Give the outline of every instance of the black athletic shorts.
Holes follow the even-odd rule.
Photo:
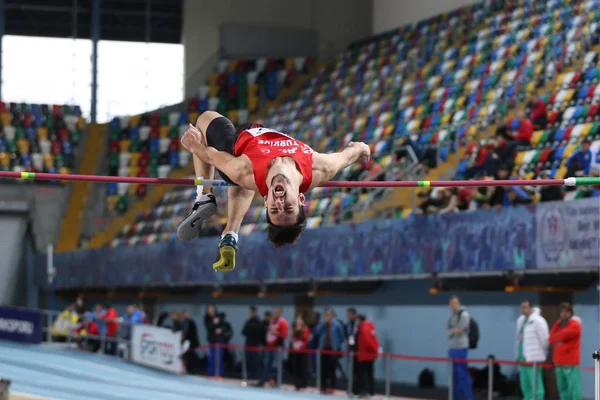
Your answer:
[[[206,131],[206,137],[208,145],[220,151],[226,152],[233,155],[234,153],[234,147],[239,133],[230,120],[224,117],[218,117],[210,122]],[[224,181],[237,186],[237,183],[232,181],[229,177],[222,172],[218,170],[221,177]]]

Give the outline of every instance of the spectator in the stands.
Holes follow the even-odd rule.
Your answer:
[[[245,346],[248,348],[265,346],[266,342],[266,333],[267,329],[263,322],[259,318],[257,314],[257,310],[255,306],[251,306],[249,318],[245,323],[242,331],[242,335],[245,336]],[[249,349],[245,351],[247,366],[248,364],[248,378],[253,380],[260,378],[262,371],[262,362],[261,353],[256,349]]]
[[[178,332],[182,330],[181,317],[180,313],[176,311],[172,311],[171,314],[171,319],[172,323],[171,328],[173,332]]]
[[[72,303],[62,312],[54,322],[51,327],[51,331],[52,341],[56,341],[63,342],[67,341],[70,337],[73,329],[77,323],[79,319],[78,315],[75,311],[75,307]]]
[[[119,316],[117,312],[111,305],[107,304],[105,307],[103,316],[101,317],[105,322],[107,341],[106,339],[105,350],[106,354],[113,355],[117,355],[117,337],[119,326]]]
[[[461,304],[460,299],[456,296],[452,296],[449,301],[449,305],[451,310],[451,315],[447,322],[448,352],[448,357],[454,359],[467,359],[468,355],[469,341],[468,337],[470,322],[470,315]],[[473,400],[472,385],[467,363],[463,362],[454,362],[452,371],[453,387],[453,399],[462,399]]]
[[[537,190],[540,196],[540,202],[559,201],[563,199],[562,187],[558,186],[538,186]],[[550,175],[548,171],[543,171],[539,174],[538,179],[550,179]]]
[[[580,318],[574,315],[573,306],[569,303],[562,303],[560,306],[560,313],[559,320],[554,324],[550,333],[549,341],[553,346],[553,361],[555,365],[555,371],[558,390],[561,399],[581,399],[580,374],[579,368],[580,362],[582,325]]]
[[[366,315],[358,315],[359,326],[357,348],[357,361],[356,368],[358,372],[356,378],[357,384],[355,394],[362,396],[374,396],[375,392],[374,381],[374,363],[378,356],[379,350],[379,342],[376,333],[375,325],[370,321],[366,319]]]
[[[545,362],[547,356],[549,333],[547,322],[540,314],[539,308],[533,306],[530,300],[526,300],[521,303],[521,311],[522,315],[518,318],[517,323],[516,335],[517,339],[517,361],[532,363],[534,362],[541,363]],[[533,378],[534,380],[533,366],[529,365],[521,365],[519,368],[519,374],[521,390],[525,399],[543,400],[545,395],[542,369],[537,366],[536,373],[536,393],[533,393]]]
[[[347,311],[347,322],[345,325],[345,329],[348,351],[351,352],[355,352],[358,338],[358,330],[359,322],[357,319],[357,312],[355,308],[349,308]],[[357,380],[358,371],[355,367],[353,370],[353,393],[357,394],[356,388],[358,383]],[[357,362],[356,354],[354,356],[354,366]]]
[[[87,311],[84,305],[84,301],[82,296],[78,296],[75,301],[75,311],[78,315],[82,316],[82,315],[86,314]]]
[[[308,349],[309,343],[310,332],[302,316],[297,316],[295,320],[293,328],[290,333],[290,354],[288,359],[288,363],[290,372],[294,377],[294,383],[296,390],[300,390],[306,388],[309,375],[309,363],[310,361],[309,354],[305,352]]]
[[[501,119],[497,119],[496,124],[495,135],[497,139],[503,139],[508,141],[513,140],[513,136],[509,133],[509,129],[505,121]]]
[[[327,309],[324,314],[324,320],[314,329],[319,337],[318,349],[321,350],[321,393],[333,393],[336,385],[336,368],[338,355],[330,353],[341,351],[345,338],[344,331],[342,325],[334,316],[333,310]]]
[[[531,147],[531,139],[533,135],[534,129],[533,125],[530,119],[526,117],[523,112],[519,112],[518,115],[519,127],[517,131],[513,133],[514,141],[514,145],[521,147]]]
[[[214,305],[211,304],[207,306],[207,310],[204,317],[204,323],[207,333],[207,341],[210,346],[208,356],[208,375],[213,378],[217,372],[219,377],[223,376],[224,366],[224,353],[222,345],[223,343],[222,335],[221,320]]]
[[[590,148],[590,142],[588,139],[584,139],[581,144],[581,148],[577,151],[571,155],[567,162],[567,177],[574,177],[589,176],[592,162],[593,158],[593,154]]]
[[[468,146],[467,153],[469,166],[465,172],[465,178],[468,179],[477,178],[483,175],[486,175],[489,162],[488,159],[490,156],[488,149],[486,145],[482,143],[473,143]]]
[[[199,347],[200,343],[198,335],[197,326],[196,322],[191,318],[188,311],[184,310],[181,315],[181,323],[182,337],[183,341],[188,341],[190,349],[195,349]]]
[[[530,115],[530,119],[533,123],[534,129],[538,130],[545,129],[547,124],[547,112],[546,105],[535,93],[531,95],[529,101]]]
[[[265,353],[263,376],[256,386],[264,386],[264,384],[268,382],[272,385],[274,384],[274,372],[276,369],[275,364],[278,347],[279,348],[285,347],[285,341],[288,335],[289,325],[286,319],[282,315],[282,311],[281,307],[274,307],[273,316],[268,328],[266,338],[266,344],[269,348]]]
[[[128,305],[125,315],[121,316],[124,322],[124,326],[122,328],[122,335],[124,339],[131,339],[132,325],[137,324],[144,324],[143,315],[137,308],[136,305]]]
[[[158,316],[156,322],[156,326],[165,328],[169,328],[169,323],[168,321],[169,317],[169,313],[165,311],[166,312],[161,312]]]
[[[223,356],[224,364],[224,368],[232,368],[235,362],[234,355],[228,346],[233,336],[233,330],[231,325],[227,319],[227,316],[225,312],[221,312],[219,315],[221,323],[220,325],[221,331],[221,339],[224,346]]]

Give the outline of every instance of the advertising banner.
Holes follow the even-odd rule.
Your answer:
[[[600,261],[599,255],[600,209],[600,201],[596,198],[591,198],[574,201],[546,203],[538,206],[536,214],[537,258],[537,268],[568,268],[597,267]]]
[[[7,340],[31,343],[41,343],[42,339],[42,326],[43,320],[41,312],[34,310],[28,310],[24,309],[0,307],[0,340]]]
[[[173,333],[171,330],[147,325],[133,325],[132,334],[132,361],[138,364],[163,370],[175,373],[181,373],[185,372],[180,356],[181,352],[181,332]]]

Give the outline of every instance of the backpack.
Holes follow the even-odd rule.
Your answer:
[[[476,322],[472,316],[470,316],[470,320],[469,324],[468,333],[469,349],[476,349],[478,344],[480,334],[479,331],[478,323]],[[459,319],[461,314],[462,316],[462,309],[459,317]]]
[[[434,372],[429,369],[425,368],[426,369],[423,369],[419,375],[419,388],[434,388],[435,386],[435,379]]]

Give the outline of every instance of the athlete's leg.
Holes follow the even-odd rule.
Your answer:
[[[186,241],[191,241],[197,237],[204,221],[205,221],[215,214],[217,209],[216,200],[212,192],[212,187],[208,187],[198,186],[196,200],[191,211],[177,228],[177,235],[179,239]],[[222,138],[223,144],[227,144],[234,139],[235,131],[232,124],[218,113],[212,111],[208,111],[201,114],[196,121],[196,126],[201,133],[205,143],[211,145],[211,138],[208,134]],[[215,170],[214,166],[204,162],[195,156],[193,156],[194,170],[197,178],[201,177],[205,179],[213,179]],[[229,124],[223,124],[221,120],[226,120]],[[219,121],[212,124],[215,120]]]
[[[235,265],[237,249],[238,236],[242,221],[244,216],[250,208],[255,192],[239,187],[228,187],[228,207],[227,224],[224,230],[221,241],[219,243],[219,254],[213,266],[216,271],[230,271],[234,269]]]

